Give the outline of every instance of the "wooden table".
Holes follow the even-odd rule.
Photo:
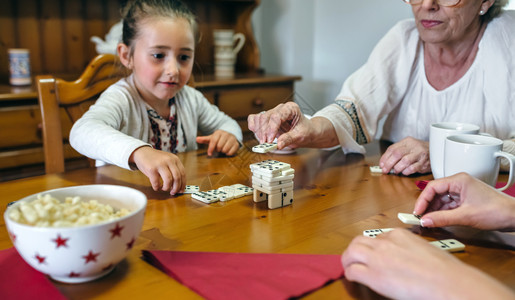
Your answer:
[[[108,299],[200,299],[198,295],[141,259],[141,249],[228,252],[325,254],[341,254],[353,238],[367,229],[394,227],[404,227],[421,234],[428,240],[455,238],[466,244],[465,252],[453,254],[461,260],[490,274],[515,290],[515,239],[513,235],[459,228],[428,229],[402,224],[397,218],[397,212],[411,212],[419,191],[415,184],[415,180],[432,179],[431,175],[412,177],[389,175],[372,175],[368,166],[377,164],[379,159],[379,144],[368,145],[368,156],[354,154],[344,155],[340,150],[332,151],[300,149],[293,155],[256,154],[247,150],[254,144],[250,142],[233,158],[207,158],[205,150],[179,154],[187,170],[188,184],[200,185],[202,190],[238,183],[252,185],[249,164],[271,158],[290,163],[295,170],[294,205],[272,210],[268,210],[266,202],[254,203],[251,196],[209,205],[191,199],[190,195],[171,196],[164,192],[153,192],[147,178],[139,172],[128,171],[114,166],[71,171],[62,174],[33,177],[0,184],[0,207],[5,208],[8,203],[28,195],[50,189],[67,186],[87,184],[115,184],[133,187],[145,193],[149,199],[142,232],[136,245],[127,258],[119,264],[111,274],[97,281],[76,285],[54,283],[65,296],[75,299],[89,298]],[[379,297],[363,286],[339,280],[309,295],[304,299],[319,299],[374,298]],[[12,247],[2,218],[0,222],[0,250]]]

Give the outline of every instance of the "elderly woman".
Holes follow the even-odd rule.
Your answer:
[[[377,132],[379,120],[386,115],[382,139],[394,142],[380,158],[380,165],[384,173],[393,171],[405,175],[430,172],[428,137],[430,125],[437,122],[450,121],[472,123],[480,126],[481,130],[504,140],[504,151],[515,153],[515,25],[515,11],[502,11],[508,0],[403,0],[411,5],[414,19],[402,21],[392,28],[374,49],[366,64],[347,79],[334,103],[317,112],[311,120],[303,116],[298,106],[292,102],[280,105],[269,111],[248,117],[249,129],[255,132],[260,142],[270,142],[278,136],[278,147],[328,147],[340,145],[345,153],[350,152],[365,153],[361,145],[371,141]]]

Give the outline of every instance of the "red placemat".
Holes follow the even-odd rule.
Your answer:
[[[207,299],[286,299],[303,295],[319,288],[331,281],[341,278],[344,274],[340,255],[269,254],[201,252],[159,251],[145,251],[143,253],[145,259],[150,263]]]
[[[5,250],[0,250],[0,264],[1,268],[0,275],[0,299],[50,299],[66,299],[45,275],[34,269],[24,261],[18,253],[15,248],[10,248]]]

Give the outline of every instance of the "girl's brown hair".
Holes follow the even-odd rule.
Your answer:
[[[176,19],[183,19],[187,20],[191,27],[196,40],[198,40],[198,27],[196,17],[186,5],[182,1],[176,0],[129,0],[122,10],[123,22],[123,29],[122,42],[126,45],[131,48],[131,54],[134,48],[133,43],[139,33],[138,26],[143,20],[150,18],[160,17]]]

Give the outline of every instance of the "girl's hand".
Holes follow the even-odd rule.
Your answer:
[[[130,162],[135,164],[140,171],[148,177],[154,190],[156,191],[160,189],[164,191],[170,191],[171,195],[184,191],[186,184],[186,175],[184,166],[177,155],[171,153],[158,150],[145,146],[137,149],[133,152],[129,160]]]
[[[416,173],[422,173],[422,174],[431,172],[429,149],[429,143],[410,137],[408,137],[390,146],[381,158],[379,164],[382,169],[384,174],[388,174],[392,169],[397,174],[410,175]]]
[[[213,134],[206,136],[198,136],[195,141],[200,144],[208,144],[207,152],[208,156],[212,156],[215,151],[218,152],[224,153],[225,155],[232,156],[236,153],[240,146],[239,142],[234,135],[230,133],[223,130],[216,130]]]

